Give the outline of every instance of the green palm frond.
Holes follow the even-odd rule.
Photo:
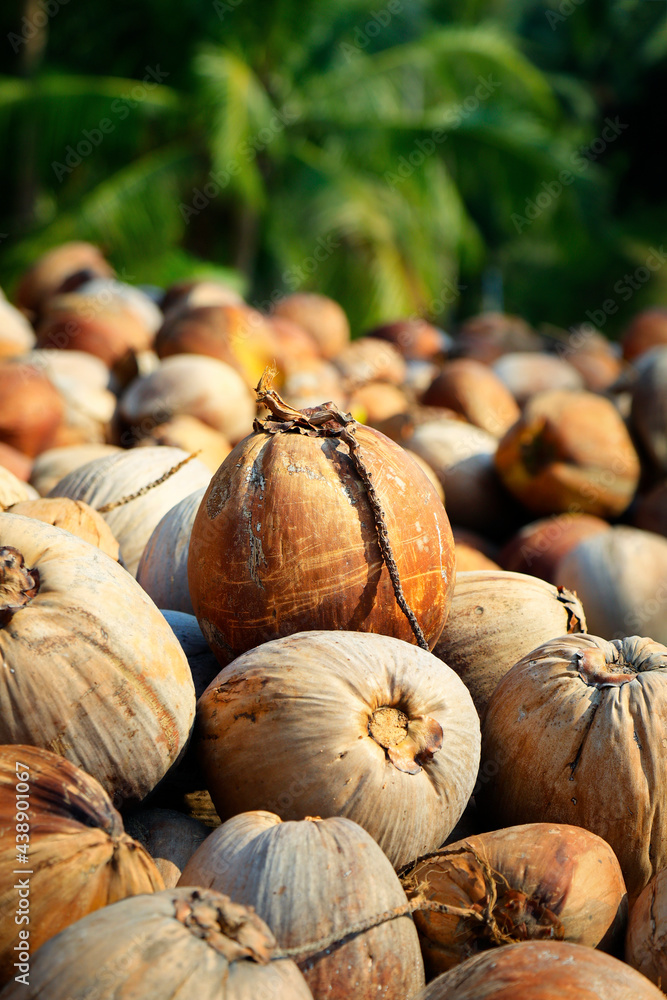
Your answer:
[[[558,116],[558,106],[548,81],[520,52],[512,42],[493,29],[478,27],[473,29],[447,28],[432,32],[417,43],[408,43],[368,56],[360,52],[347,62],[313,78],[303,89],[302,97],[306,102],[306,114],[339,123],[381,123],[390,127],[435,128],[447,112],[467,101],[484,101],[493,93],[507,107],[529,107],[542,116],[552,119]]]
[[[176,144],[140,158],[102,182],[86,195],[76,207],[58,215],[53,222],[34,236],[24,238],[14,252],[8,251],[3,260],[4,268],[10,273],[22,268],[47,248],[72,239],[89,240],[105,248],[119,268],[134,260],[145,260],[163,253],[165,246],[177,244],[184,232],[184,221],[179,210],[179,181],[192,162],[192,155],[187,146]]]
[[[264,200],[264,184],[257,160],[259,153],[275,142],[279,142],[283,126],[267,92],[249,65],[229,50],[211,48],[202,52],[195,61],[195,69],[201,84],[201,110],[205,125],[213,169],[231,174],[231,189],[240,191],[250,204],[257,206]]]

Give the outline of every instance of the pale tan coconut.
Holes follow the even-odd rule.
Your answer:
[[[433,652],[458,673],[466,685],[481,717],[496,686],[514,664],[526,654],[550,639],[570,633],[585,632],[587,628],[584,608],[574,592],[556,587],[529,575],[497,570],[457,571],[451,613]]]

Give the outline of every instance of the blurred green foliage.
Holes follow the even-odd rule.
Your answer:
[[[667,270],[663,267],[626,297],[625,275],[632,276],[663,238],[666,202],[657,152],[667,72],[667,4],[662,0],[379,0],[374,6],[354,0],[320,4],[257,0],[115,0],[75,6],[75,0],[25,0],[6,4],[0,13],[4,76],[0,77],[1,198],[0,207],[0,281],[9,288],[22,268],[47,246],[76,237],[102,244],[118,270],[132,281],[164,285],[180,277],[213,273],[235,282],[259,305],[296,288],[318,289],[342,301],[357,332],[377,322],[419,312],[447,324],[484,307],[501,306],[530,320],[569,327],[613,301],[605,332],[617,333],[627,316],[645,303],[667,301]]]

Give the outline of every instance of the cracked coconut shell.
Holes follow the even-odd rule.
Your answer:
[[[23,745],[0,746],[0,943],[0,985],[14,978],[20,929],[29,930],[29,950],[32,955],[46,941],[87,914],[129,896],[164,889],[163,879],[147,851],[124,831],[122,819],[98,781],[68,761],[45,750]],[[17,879],[30,889],[25,912],[30,921],[16,922],[18,895]],[[28,809],[19,808],[25,800]],[[26,812],[27,820],[18,814]]]
[[[626,889],[618,861],[611,847],[603,839],[581,828],[562,824],[534,823],[475,835],[455,843],[451,843],[414,863],[400,875],[409,895],[419,890],[425,897],[457,908],[457,913],[416,912],[415,920],[428,973],[434,977],[486,949],[529,940],[559,940],[612,950],[622,941],[627,913]]]
[[[312,1000],[312,996],[295,963],[279,953],[271,930],[253,911],[216,892],[197,888],[177,888],[127,899],[83,918],[46,944],[30,961],[29,984],[11,982],[0,994],[3,1000],[35,1000],[47,997],[51,1000],[135,1000],[138,996],[157,1000],[182,1000],[193,997],[204,1000]]]
[[[496,827],[542,821],[574,824],[596,833],[609,843],[619,859],[631,904],[656,872],[667,865],[667,783],[664,763],[667,744],[667,648],[647,638],[634,636],[609,642],[592,635],[570,635],[551,640],[525,656],[501,680],[491,697],[483,721],[483,760],[488,767],[477,801]]]
[[[299,822],[282,822],[278,816],[265,812],[250,812],[234,817],[209,836],[184,869],[180,884],[191,882],[213,887],[252,908],[270,925],[280,946],[302,952],[295,958],[316,1000],[406,1000],[424,984],[424,974],[417,934],[411,915],[404,913],[391,920],[392,911],[409,908],[399,880],[381,849],[363,829],[349,819],[309,817]],[[314,951],[307,943],[327,940],[328,944]]]
[[[0,658],[5,666],[0,677],[0,742],[34,745],[60,754],[95,777],[117,804],[140,800],[151,791],[182,752],[191,731],[195,708],[194,688],[187,659],[168,624],[144,591],[121,566],[92,545],[59,528],[20,515],[0,513]]]
[[[439,846],[459,821],[475,782],[479,758],[479,723],[468,691],[452,670],[428,652],[393,637],[360,633],[323,631],[297,634],[259,646],[233,661],[209,686],[198,702],[198,752],[217,811],[223,819],[248,810],[269,809],[287,819],[300,819],[305,815],[344,816],[357,822],[371,834],[396,868]]]

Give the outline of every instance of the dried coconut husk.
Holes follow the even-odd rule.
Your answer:
[[[632,390],[631,423],[655,470],[662,475],[667,473],[667,346],[656,348],[642,358],[642,365],[639,377]]]
[[[280,393],[288,403],[297,409],[315,406],[324,398],[329,400],[341,407],[347,405],[347,396],[339,372],[332,363],[321,358],[308,358],[299,364],[288,367]]]
[[[0,467],[10,472],[18,479],[25,482],[29,480],[33,464],[33,460],[19,451],[14,447],[3,442],[0,442]]]
[[[209,834],[210,830],[200,822],[172,809],[149,808],[137,810],[125,818],[125,828],[127,833],[138,841],[152,858],[163,879],[165,889],[175,887],[187,862]]]
[[[0,291],[0,359],[17,357],[31,350],[35,342],[35,335],[31,325],[23,314],[6,300]]]
[[[65,530],[97,547],[115,561],[119,561],[119,545],[112,532],[101,515],[88,504],[63,497],[55,498],[40,498],[16,503],[7,508],[8,513],[19,514],[32,518]]]
[[[13,964],[18,961],[19,932],[22,927],[29,931],[29,950],[32,957],[40,946],[71,924],[93,911],[129,896],[164,889],[162,878],[145,849],[124,831],[122,819],[100,784],[78,767],[48,751],[24,745],[0,746],[0,947],[0,986],[18,974]],[[19,899],[16,884],[24,870],[29,892],[28,923],[15,921]],[[17,813],[27,813],[28,835],[24,837],[17,826]],[[23,801],[29,803],[26,809],[18,808]],[[30,790],[23,796],[24,784]]]
[[[232,449],[230,441],[223,435],[197,418],[186,414],[182,414],[156,426],[143,438],[137,442],[138,446],[153,446],[160,445],[179,448],[187,452],[196,453],[199,459],[209,468],[212,473],[216,471]]]
[[[459,412],[470,423],[500,438],[505,432],[520,416],[520,409],[511,393],[493,371],[486,365],[473,359],[462,358],[446,363],[422,397],[422,403],[428,406],[439,406]]]
[[[56,294],[65,281],[77,274],[82,281],[95,276],[110,277],[114,275],[114,270],[96,246],[85,242],[74,241],[59,245],[41,256],[34,263],[23,275],[18,286],[16,297],[17,305],[30,313],[38,313],[42,305],[47,299]]]
[[[202,306],[221,305],[244,305],[244,300],[238,292],[221,282],[210,280],[191,280],[172,284],[166,291],[161,302],[161,307],[164,313],[173,310],[185,310]]]
[[[476,956],[438,977],[411,1000],[566,1000],[662,1000],[665,996],[644,977],[619,960],[598,950],[567,942],[531,942],[512,945]]]
[[[483,754],[486,779],[478,791],[477,802],[495,827],[540,821],[574,824],[598,834],[614,849],[623,872],[631,905],[653,876],[667,864],[667,798],[664,762],[664,721],[667,716],[667,648],[651,639],[632,636],[610,642],[594,635],[582,634],[556,637],[523,657],[502,679],[491,696],[483,721]]]
[[[555,585],[561,583],[557,573],[557,567],[560,560],[583,539],[607,530],[610,526],[607,521],[589,514],[567,512],[532,522],[521,528],[502,549],[499,560],[504,570],[532,575]]]
[[[625,951],[625,961],[662,989],[667,983],[667,868],[663,868],[649,883],[639,896],[631,910],[627,933]]]
[[[472,572],[457,572],[451,614],[433,652],[459,675],[469,690],[478,713],[482,716],[489,700],[498,683],[522,657],[548,640],[571,633],[585,632],[587,627],[584,609],[576,594],[561,587],[557,588],[532,576],[500,570],[480,570]]]
[[[642,311],[637,314],[623,333],[621,340],[625,360],[633,361],[642,355],[657,347],[667,346],[667,309],[659,307],[653,307]]]
[[[317,293],[295,293],[279,300],[273,307],[273,315],[286,318],[300,325],[313,337],[323,358],[331,359],[338,355],[350,340],[350,329],[347,317],[341,306],[331,298]]]
[[[451,349],[452,343],[450,337],[441,329],[421,318],[411,318],[397,321],[376,327],[369,331],[366,336],[370,338],[378,338],[389,342],[397,348],[406,360],[418,360],[429,361],[445,357]]]
[[[445,419],[467,424],[467,422],[463,416],[455,411],[439,407],[426,407],[419,404],[412,404],[407,412],[398,414],[378,423],[377,429],[382,431],[386,436],[406,447],[416,428],[424,424]]]
[[[627,915],[627,895],[619,863],[610,846],[603,839],[581,828],[560,824],[534,823],[472,836],[423,857],[399,873],[408,897],[417,894],[468,912],[468,916],[454,916],[444,913],[416,912],[415,919],[429,979],[484,950],[526,940],[559,940],[615,951],[623,937]]]
[[[393,344],[373,337],[362,337],[350,343],[333,359],[333,363],[346,381],[348,389],[358,388],[369,383],[378,382],[388,383],[395,386],[402,386],[406,377],[406,363],[402,355]]]
[[[195,517],[206,490],[201,487],[172,507],[157,524],[146,544],[137,569],[137,580],[159,608],[192,614],[193,610],[188,584],[187,567],[190,537]]]
[[[397,867],[440,845],[460,818],[475,784],[478,756],[478,723],[470,695],[455,673],[427,651],[386,635],[338,631],[308,631],[260,645],[237,658],[218,675],[199,700],[197,749],[211,795],[223,819],[248,810],[269,808],[292,820],[307,815],[348,817],[363,826]]]
[[[195,712],[194,687],[186,658],[171,629],[135,580],[107,555],[66,531],[18,514],[0,513],[0,661],[6,666],[0,674],[0,742],[35,745],[58,753],[97,778],[116,804],[141,801],[157,784],[184,750],[190,736]]]
[[[39,348],[85,351],[99,358],[111,369],[121,369],[133,355],[150,348],[153,341],[153,334],[142,318],[128,304],[120,300],[101,301],[99,297],[74,292],[54,296],[45,302],[36,331]]]
[[[312,1000],[312,996],[295,963],[280,952],[270,928],[251,910],[218,893],[200,888],[174,888],[125,900],[85,917],[53,939],[30,960],[28,984],[11,982],[2,994],[3,1000],[36,1000],[48,995],[49,1000],[124,1000],[139,996],[159,1000],[174,1000],[195,996],[201,1000],[274,1000]]]
[[[370,382],[357,389],[348,396],[347,404],[353,414],[362,422],[374,427],[381,424],[395,415],[407,412],[410,407],[410,401],[403,390],[397,386],[382,382]]]
[[[309,817],[299,822],[282,822],[277,815],[259,812],[237,815],[209,836],[184,869],[180,884],[194,883],[213,887],[255,910],[272,928],[280,947],[294,956],[316,1000],[370,1000],[379,996],[391,1000],[405,1000],[423,985],[423,967],[417,935],[406,896],[387,858],[368,834],[350,819]],[[312,942],[322,942],[316,951]]]
[[[161,359],[180,354],[195,354],[214,358],[230,366],[240,373],[249,387],[254,385],[267,365],[271,363],[275,352],[275,336],[269,320],[259,312],[244,304],[234,304],[191,307],[183,310],[170,311],[155,338],[155,349]]]
[[[499,442],[495,460],[496,467],[505,485],[527,509],[539,514],[561,513],[573,509],[605,518],[618,516],[628,507],[636,490],[640,473],[639,459],[622,418],[610,401],[593,393],[555,390],[538,393],[530,399],[521,418]]]
[[[614,384],[623,371],[623,363],[616,347],[603,335],[589,326],[583,325],[579,328],[561,332],[561,343],[557,348],[557,354],[571,364],[580,374],[584,380],[585,387],[591,391],[604,392]]]
[[[555,574],[564,585],[576,590],[586,608],[589,628],[593,633],[611,638],[629,633],[650,635],[655,641],[667,644],[667,537],[632,527],[618,525],[584,539],[557,563]]]
[[[121,449],[114,445],[102,443],[94,443],[53,448],[44,451],[36,458],[33,464],[30,478],[30,482],[40,496],[47,496],[57,483],[71,472],[94,459],[108,455],[121,453]]]
[[[312,360],[321,358],[320,348],[314,336],[307,330],[298,324],[283,316],[272,315],[268,317],[275,339],[274,357],[275,365],[279,371],[287,372],[299,369],[305,359]]]
[[[208,485],[211,477],[209,469],[198,459],[178,448],[158,446],[116,452],[91,461],[70,473],[56,484],[50,495],[83,500],[101,513],[119,543],[122,559],[129,573],[135,575],[144,549],[154,529],[165,514],[178,502],[200,487]]]
[[[115,278],[101,277],[94,277],[77,287],[78,294],[85,296],[101,305],[111,302],[128,307],[133,311],[150,332],[153,337],[163,322],[163,315],[161,310],[153,299],[141,289]]]
[[[177,416],[185,415],[197,418],[235,443],[251,432],[256,409],[255,401],[242,376],[230,365],[202,354],[190,354],[180,353],[164,359],[153,372],[132,382],[121,397],[119,404],[119,442],[127,447],[153,433],[156,427]]]
[[[470,318],[464,322],[457,333],[454,348],[457,355],[475,359],[490,364],[502,355],[509,352],[540,351],[543,347],[543,341],[527,322],[517,316],[493,312],[486,312]]]
[[[505,354],[493,363],[492,370],[512,395],[520,407],[524,407],[528,400],[537,393],[549,390],[580,390],[584,388],[584,380],[578,371],[567,361],[555,355],[535,352],[514,352]]]
[[[431,465],[444,488],[446,508],[451,521],[461,526],[484,532],[494,537],[499,534],[505,534],[515,523],[517,516],[515,503],[505,490],[495,469],[494,458],[498,444],[497,439],[488,432],[461,421],[443,418],[416,425],[411,435],[405,441],[405,446],[418,454]]]
[[[0,361],[0,441],[10,445],[27,456],[33,457],[52,445],[64,418],[65,406],[61,395],[49,379],[34,366],[15,360]]]
[[[19,479],[8,469],[0,465],[0,510],[4,510],[16,503],[37,499],[38,495],[34,488],[24,481]]]

